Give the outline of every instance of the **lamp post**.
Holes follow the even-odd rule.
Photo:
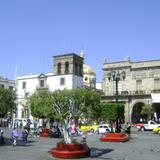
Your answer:
[[[116,95],[115,93],[116,99],[116,103],[118,103],[118,85],[119,81],[124,80],[125,80],[126,74],[126,72],[125,71],[119,72],[119,70],[117,71],[112,71],[108,73],[108,80],[111,81],[115,82],[116,86]],[[119,132],[118,121],[118,117],[116,120],[116,132]]]

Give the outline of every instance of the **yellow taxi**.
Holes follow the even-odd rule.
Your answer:
[[[83,133],[83,131],[87,131],[96,132],[99,125],[98,125],[94,123],[92,124],[88,124],[82,125],[81,124],[80,129]]]
[[[154,127],[153,132],[154,134],[158,134],[160,131],[160,126],[159,126],[155,128]]]

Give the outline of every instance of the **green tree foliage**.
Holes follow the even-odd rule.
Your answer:
[[[71,114],[75,117],[82,116],[91,117],[95,117],[99,114],[98,109],[100,101],[100,94],[92,90],[82,89],[84,88],[77,88],[79,89],[67,90],[58,90],[54,92],[51,92],[47,90],[41,90],[31,95],[28,99],[28,104],[30,108],[32,116],[39,118],[43,118],[47,117],[50,118],[54,118],[62,120],[70,114]],[[70,110],[73,113],[69,113]]]
[[[50,91],[46,90],[41,90],[37,92],[36,92],[29,97],[27,102],[30,108],[32,116],[38,118],[52,118],[54,115],[53,108],[52,110],[53,105],[52,98],[52,93]]]
[[[0,88],[0,117],[2,118],[6,116],[9,111],[11,113],[15,111],[16,103],[15,105],[16,96],[15,91],[8,89]]]
[[[63,126],[62,128],[64,137],[64,141],[67,143],[71,143],[73,141],[72,140],[67,130],[67,126],[71,118],[77,119],[80,115],[93,117],[97,115],[98,114],[97,110],[100,102],[100,95],[94,91],[92,90],[88,90],[81,88],[76,88],[78,89],[68,90],[59,90],[52,92],[46,90],[42,90],[38,92],[35,93],[28,98],[28,103],[30,107],[31,111],[31,113],[34,117],[41,118],[49,118],[53,117],[53,118],[61,121]]]
[[[146,105],[142,106],[141,115],[145,116],[148,122],[149,119],[151,119],[151,115],[153,114],[152,106],[149,104],[144,104]]]
[[[57,119],[61,120],[61,121],[63,125],[62,130],[63,130],[64,140],[65,143],[72,143],[72,139],[67,130],[67,126],[71,119],[77,119],[78,117],[83,115],[84,116],[86,115],[91,116],[95,116],[98,105],[100,101],[100,95],[95,92],[91,90],[87,90],[82,88],[77,88],[79,89],[68,90],[64,90],[60,91],[60,90],[53,92],[52,97],[53,95],[53,108],[55,115]]]
[[[118,118],[123,120],[124,118],[124,105],[117,103],[104,103],[104,102],[100,104],[100,111],[101,115],[100,113],[102,119],[105,120],[112,120],[112,121],[117,119]]]
[[[67,90],[61,90],[63,91],[58,90],[54,92],[53,93],[53,104],[54,104],[53,108],[56,116],[58,116],[55,118],[62,119],[63,119],[67,117],[71,117],[78,118],[79,116],[96,117],[98,113],[99,112],[97,112],[100,101],[100,94],[92,90],[82,89],[84,88],[77,88],[79,89]]]

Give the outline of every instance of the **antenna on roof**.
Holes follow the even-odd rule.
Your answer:
[[[107,59],[105,57],[103,60],[103,63],[107,63]]]
[[[42,72],[45,73],[45,55],[43,55],[43,60],[42,61],[43,65],[43,69]]]
[[[15,69],[15,81],[17,78],[18,68],[16,64]]]
[[[80,57],[85,58],[85,55],[82,49],[80,52]]]

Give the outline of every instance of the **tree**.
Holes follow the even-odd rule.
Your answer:
[[[100,104],[101,114],[101,118],[105,120],[116,120],[117,118],[124,119],[124,106],[121,104],[113,103],[109,103],[103,102]]]
[[[52,107],[53,107],[52,98],[52,92],[51,92],[47,90],[38,90],[40,91],[36,92],[29,97],[28,98],[27,102],[29,107],[31,111],[32,116],[38,118],[52,118],[54,115]]]
[[[58,90],[54,92],[53,93],[53,108],[56,118],[60,120],[62,122],[62,126],[64,138],[64,142],[67,143],[71,143],[72,141],[71,137],[67,129],[67,126],[71,118],[77,118],[82,115],[84,116],[88,115],[93,117],[94,116],[97,114],[95,112],[97,108],[100,101],[100,95],[94,91],[90,90],[83,89],[81,88],[77,88],[79,89],[68,90],[64,90],[62,91]]]
[[[12,116],[13,111],[14,112],[16,108],[15,99],[16,101],[16,96],[15,91],[9,89],[1,88],[0,89],[0,117],[2,118],[6,116],[9,111]]]
[[[46,90],[42,90],[38,92],[35,93],[28,98],[28,102],[31,112],[32,116],[39,118],[53,118],[61,121],[63,126],[64,141],[67,143],[71,143],[73,141],[72,140],[67,130],[67,126],[69,122],[72,118],[76,119],[80,116],[95,117],[97,116],[99,112],[97,112],[100,101],[100,94],[92,90],[89,90],[81,88],[76,88],[78,89],[68,90],[59,90],[52,92]]]
[[[111,124],[111,128],[112,130],[112,125],[113,121],[117,120],[117,119],[121,120],[119,119],[123,120],[124,118],[124,106],[122,104],[118,103],[110,103],[102,102],[100,105],[100,111],[101,115],[100,113],[102,119],[105,120],[109,120]]]
[[[151,116],[153,113],[152,106],[149,104],[144,104],[144,106],[142,106],[141,115],[146,116],[147,122],[150,118],[151,120]]]

